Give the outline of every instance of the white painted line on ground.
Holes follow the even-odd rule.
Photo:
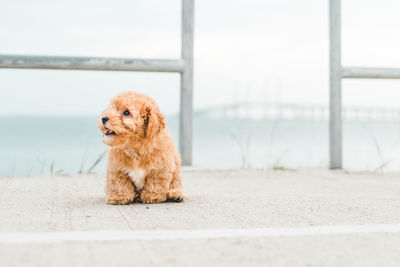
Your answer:
[[[18,244],[41,243],[77,242],[92,241],[123,241],[152,240],[173,240],[235,238],[281,237],[300,236],[329,235],[356,234],[383,233],[400,233],[400,224],[379,224],[375,225],[354,225],[320,226],[282,228],[262,228],[240,229],[208,229],[186,230],[152,230],[130,231],[75,231],[53,232],[20,232],[0,233],[0,244]]]

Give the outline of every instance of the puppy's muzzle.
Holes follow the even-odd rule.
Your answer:
[[[103,125],[106,130],[106,132],[104,134],[107,136],[112,135],[116,135],[115,131],[109,130],[107,126],[108,125],[106,125],[109,120],[109,117],[103,117],[101,118],[102,122]]]

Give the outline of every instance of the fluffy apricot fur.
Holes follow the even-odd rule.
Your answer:
[[[168,201],[182,201],[184,196],[181,179],[180,156],[175,148],[171,134],[165,123],[165,119],[155,101],[146,95],[135,92],[124,92],[112,99],[107,109],[103,111],[98,120],[98,126],[103,134],[103,142],[109,146],[105,190],[107,202],[111,204],[128,204],[133,202],[152,203],[158,203]]]

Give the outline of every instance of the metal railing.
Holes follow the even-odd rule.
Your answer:
[[[127,71],[164,72],[175,72],[180,73],[181,78],[180,85],[180,127],[179,145],[183,165],[192,165],[192,138],[193,104],[193,51],[194,29],[194,0],[182,0],[181,51],[181,58],[174,60],[152,59],[111,58],[89,57],[64,57],[42,56],[8,55],[0,55],[0,68],[35,69],[79,70]]]
[[[285,120],[296,120],[320,122],[326,121],[329,117],[329,107],[322,104],[279,103],[273,102],[238,102],[230,104],[210,106],[194,110],[195,117],[200,116],[221,119],[245,119],[268,120],[276,121]],[[342,117],[344,121],[355,122],[385,122],[400,123],[400,108],[355,106],[348,106],[342,108]]]
[[[329,139],[330,153],[330,169],[342,169],[342,78],[360,78],[383,79],[400,79],[400,69],[390,68],[370,68],[348,67],[342,67],[341,60],[341,0],[329,0],[330,47],[330,127],[329,131],[330,135]]]

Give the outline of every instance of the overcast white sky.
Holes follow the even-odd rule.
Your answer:
[[[328,104],[328,0],[197,0],[195,24],[195,107],[201,107],[238,101],[271,101]],[[180,0],[54,1],[47,0],[25,1],[20,0],[10,1],[0,0],[1,11],[0,22],[0,54],[13,54],[170,58],[177,58],[180,54]],[[0,70],[0,115],[15,114],[46,114],[51,115],[74,114],[96,114],[104,108],[110,97],[121,91],[134,90],[145,92],[156,98],[165,113],[170,113],[178,111],[179,95],[179,75],[173,74],[118,72],[22,70]],[[342,0],[343,16],[343,65],[400,67],[400,15],[400,2],[393,0]],[[386,80],[345,80],[344,85],[344,104],[349,105],[373,105],[400,106],[400,81]]]

